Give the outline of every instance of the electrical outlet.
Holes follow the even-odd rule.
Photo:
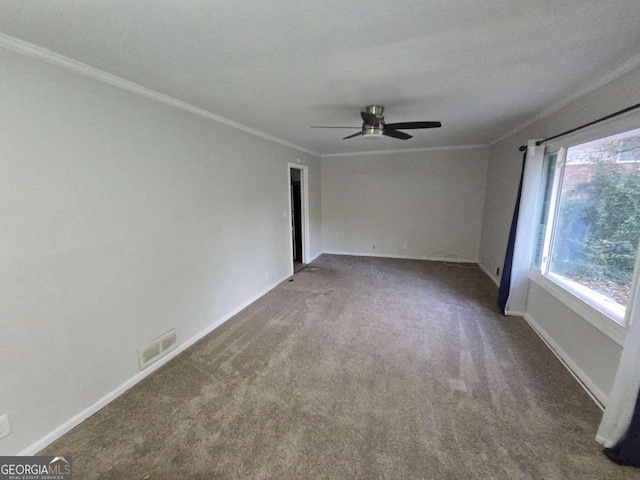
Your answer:
[[[375,243],[373,243],[373,250],[375,250]]]
[[[402,246],[403,250],[407,250],[408,246],[407,242],[406,244],[405,242]]]
[[[8,414],[5,414],[0,417],[0,438],[4,438],[12,432]]]

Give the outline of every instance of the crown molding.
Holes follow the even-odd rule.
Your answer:
[[[0,32],[0,47],[10,51],[49,63],[98,81],[187,112],[200,117],[217,122],[263,139],[277,143],[314,156],[321,156],[315,152],[239,123],[201,108],[179,100],[151,89],[75,60]]]
[[[522,130],[535,122],[547,117],[573,102],[579,98],[603,86],[620,77],[626,73],[640,66],[640,54],[632,57],[613,70],[601,76],[593,82],[578,90],[569,96],[560,101],[539,113],[525,122],[505,133],[488,144],[492,146]]]
[[[192,114],[236,129],[258,137],[305,153],[323,158],[345,156],[367,155],[391,153],[404,153],[428,151],[481,148],[494,145],[518,132],[539,120],[547,117],[581,97],[616,79],[640,65],[640,54],[634,56],[615,69],[600,77],[594,82],[584,87],[487,144],[451,146],[372,151],[350,152],[326,154],[321,154],[255,129],[164,94],[62,55],[0,32],[0,47],[10,51],[49,63],[98,81],[187,112]]]
[[[365,155],[391,154],[398,153],[402,153],[423,152],[430,151],[453,150],[472,149],[485,148],[490,145],[484,144],[476,144],[474,145],[447,146],[435,147],[430,147],[406,149],[383,150],[369,151],[347,152],[343,153],[321,154],[320,157],[323,158]]]

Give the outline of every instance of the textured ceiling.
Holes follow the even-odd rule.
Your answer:
[[[640,50],[640,0],[582,1],[517,0],[357,1],[199,1],[136,0],[48,1],[0,0],[0,32],[48,49],[318,153],[328,153],[477,144],[487,143],[631,58]],[[442,129],[417,131],[413,140],[403,141],[387,138],[374,143],[362,138],[343,141],[349,130],[315,130],[310,125],[360,125],[359,110],[372,102],[385,105],[386,122],[441,120]]]

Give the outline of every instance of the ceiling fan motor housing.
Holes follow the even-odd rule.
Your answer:
[[[385,108],[381,105],[370,105],[365,108],[365,112],[375,115],[378,119],[380,123],[383,123],[384,117],[383,113]]]
[[[381,138],[385,135],[383,134],[384,124],[384,115],[383,117],[384,107],[381,105],[370,105],[365,108],[365,112],[372,114],[376,116],[378,120],[377,125],[370,125],[364,122],[362,128],[362,136],[365,138]]]
[[[370,105],[365,108],[365,112],[370,113],[375,115],[379,118],[383,118],[383,114],[384,108],[382,105]]]
[[[383,126],[381,125],[376,127],[368,125],[365,123],[364,125],[363,123],[362,136],[363,136],[367,138],[373,137],[375,138],[380,137],[380,139],[383,135]]]

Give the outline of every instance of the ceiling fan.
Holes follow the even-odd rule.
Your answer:
[[[363,121],[362,127],[319,126],[313,126],[310,128],[329,128],[360,129],[361,131],[343,138],[348,139],[360,136],[367,138],[381,138],[385,136],[406,140],[413,136],[399,130],[437,128],[441,127],[441,122],[437,121],[408,122],[394,123],[385,123],[383,113],[384,107],[380,105],[369,105],[360,113]]]

